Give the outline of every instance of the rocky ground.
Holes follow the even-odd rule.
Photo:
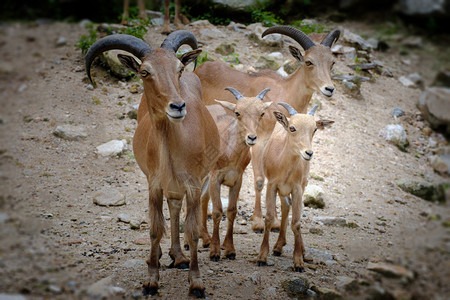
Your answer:
[[[313,101],[321,103],[320,117],[335,120],[333,126],[315,135],[315,156],[311,163],[310,185],[321,189],[325,208],[305,207],[302,219],[302,232],[307,252],[305,273],[294,273],[292,268],[293,234],[288,232],[288,243],[281,257],[270,256],[268,267],[258,267],[255,262],[263,235],[252,232],[250,218],[254,201],[253,179],[250,167],[246,172],[240,199],[235,238],[236,260],[209,261],[209,249],[200,249],[199,260],[208,299],[284,299],[290,297],[405,299],[449,299],[450,216],[448,203],[430,202],[402,190],[397,182],[427,185],[432,192],[445,190],[448,198],[450,180],[445,165],[445,155],[436,160],[448,144],[443,135],[434,131],[416,105],[425,88],[430,86],[439,70],[450,67],[450,52],[445,43],[435,44],[425,38],[415,39],[401,31],[388,35],[379,35],[386,24],[370,25],[358,23],[326,24],[328,29],[339,27],[369,38],[381,39],[391,47],[385,51],[369,50],[359,52],[364,46],[347,42],[343,37],[338,43],[351,48],[336,49],[338,61],[334,69],[337,92],[330,100],[315,96]],[[141,298],[142,285],[148,278],[145,260],[149,253],[149,237],[146,181],[133,157],[131,142],[136,124],[132,111],[139,102],[142,89],[139,80],[121,81],[96,66],[93,71],[98,86],[94,89],[86,79],[81,51],[74,46],[81,35],[88,31],[80,24],[33,22],[0,25],[0,241],[0,299],[13,294],[18,299],[78,299],[104,296],[108,298]],[[269,61],[282,65],[291,58],[287,45],[292,44],[287,37],[281,47],[264,45],[250,33],[258,30],[256,25],[246,28],[238,26],[216,27],[201,23],[185,27],[196,35],[210,59],[224,59],[245,71]],[[171,299],[187,298],[188,283],[186,271],[168,268],[170,239],[168,234],[162,241],[160,293],[156,298]],[[400,125],[409,142],[404,153],[405,140],[387,141],[386,125]],[[157,48],[163,39],[159,26],[150,28],[144,39]],[[365,60],[379,66],[367,72],[360,66],[353,70],[348,66]],[[119,152],[104,153],[101,145],[114,139]],[[342,75],[367,76],[369,81],[358,82],[353,78],[343,84],[339,79]],[[233,47],[232,52],[216,53],[215,49],[223,42]],[[400,108],[404,115],[393,116],[394,108]],[[274,232],[271,236],[272,246],[277,236]]]

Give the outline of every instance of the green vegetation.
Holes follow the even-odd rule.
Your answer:
[[[264,26],[268,27],[278,25],[280,25],[284,23],[283,19],[282,19],[273,13],[274,12],[258,10],[257,9],[251,11],[251,17],[253,22],[261,22]]]
[[[324,26],[320,24],[308,24],[306,23],[302,20],[292,21],[291,26],[292,26],[300,30],[306,34],[315,33],[323,33],[324,31]]]

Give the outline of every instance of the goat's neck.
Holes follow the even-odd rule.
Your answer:
[[[308,80],[306,77],[305,68],[303,65],[300,65],[298,69],[286,79],[285,87],[288,95],[293,95],[290,97],[286,97],[286,102],[292,106],[300,113],[306,113],[308,105],[315,90],[305,85]]]

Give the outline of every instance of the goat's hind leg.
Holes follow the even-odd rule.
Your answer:
[[[150,232],[151,244],[150,256],[147,262],[149,274],[149,283],[144,285],[143,291],[144,295],[155,295],[158,289],[159,273],[159,261],[161,254],[160,241],[164,233],[164,226],[165,222],[164,217],[162,211],[163,197],[162,190],[158,190],[153,194],[150,190],[149,201]]]
[[[186,198],[187,200],[187,213],[185,227],[185,235],[188,239],[190,251],[190,258],[189,283],[190,281],[189,293],[199,298],[205,298],[205,288],[201,278],[200,271],[198,265],[198,245],[199,237],[200,215],[200,186],[198,190],[188,194]]]
[[[234,260],[236,256],[236,251],[234,247],[233,236],[234,222],[237,212],[237,203],[242,183],[242,175],[238,180],[233,187],[230,187],[229,198],[229,202],[227,210],[227,232],[223,244],[225,251],[224,255],[228,258]]]
[[[173,260],[169,267],[173,267],[181,269],[185,269],[189,268],[189,260],[184,255],[181,248],[180,241],[180,235],[179,231],[180,225],[180,213],[182,204],[182,200],[178,199],[168,199],[168,204],[170,213],[171,235],[171,248],[169,252],[169,255]]]
[[[292,196],[292,222],[291,227],[294,234],[294,251],[293,255],[294,265],[294,270],[297,272],[304,272],[304,263],[303,258],[305,251],[301,233],[300,217],[302,209],[302,201],[301,203],[303,193],[299,191],[293,191]]]
[[[267,258],[269,250],[269,238],[272,225],[274,218],[275,207],[276,193],[276,187],[274,184],[268,183],[267,187],[266,202],[266,215],[265,222],[264,235],[262,243],[260,248],[260,252],[258,256],[257,261],[258,266],[267,266]]]

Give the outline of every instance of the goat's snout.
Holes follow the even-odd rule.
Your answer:
[[[312,159],[313,153],[313,151],[311,150],[304,150],[306,151],[302,151],[301,154],[302,158],[308,161]]]
[[[247,139],[246,141],[247,145],[251,146],[255,145],[257,140],[257,136],[255,135],[247,135]]]
[[[186,106],[185,102],[178,103],[172,102],[171,102],[166,110],[166,113],[170,121],[174,122],[178,122],[184,120],[185,117],[187,112],[186,111]]]
[[[170,103],[169,106],[172,111],[178,111],[180,112],[184,110],[186,106],[185,103],[186,102],[181,102],[183,103]]]
[[[330,97],[334,94],[334,90],[335,90],[334,86],[325,86],[323,87],[322,87],[321,91],[325,96]]]

